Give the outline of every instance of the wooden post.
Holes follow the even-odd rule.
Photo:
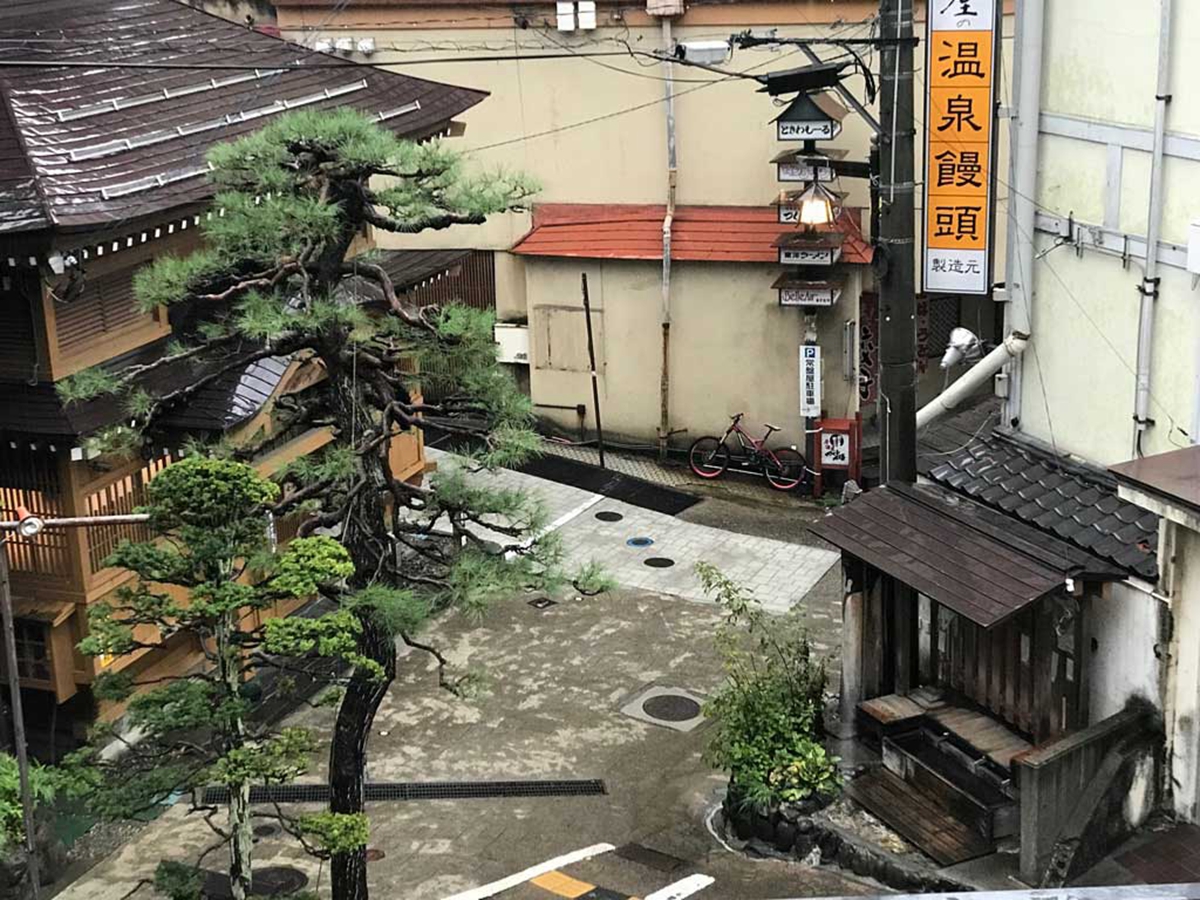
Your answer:
[[[605,468],[605,455],[596,366],[587,276],[586,272],[581,274],[582,299],[585,315],[589,361],[597,436],[600,468]]]
[[[865,699],[863,675],[864,625],[864,595],[861,590],[845,593],[843,602],[841,698],[840,714],[844,736],[854,733],[858,704]]]

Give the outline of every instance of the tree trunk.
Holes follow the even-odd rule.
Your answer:
[[[381,665],[385,677],[375,678],[360,669],[354,673],[339,707],[330,753],[329,773],[331,813],[356,814],[363,813],[367,742],[377,712],[396,674],[395,637],[382,629],[366,609],[357,614],[362,626],[356,650]],[[389,441],[377,451],[361,456],[361,474],[367,481],[346,521],[341,539],[355,565],[354,587],[366,586],[388,561],[380,556],[395,551],[383,537],[389,532],[384,495],[388,485],[384,461]],[[331,882],[333,900],[367,900],[365,846],[331,856]],[[326,355],[329,377],[336,386],[332,397],[341,433],[348,436],[370,421],[366,416],[355,422],[355,405],[363,388],[341,364],[330,365]]]
[[[250,896],[252,880],[252,855],[253,839],[249,805],[250,783],[229,784],[230,798],[228,829],[230,842],[230,883],[233,900],[245,900]],[[220,684],[227,698],[232,699],[240,696],[241,680],[240,650],[231,640],[238,627],[238,617],[235,611],[224,615],[217,629],[216,639]],[[231,724],[224,741],[226,753],[243,745],[245,741],[245,725],[238,716]]]

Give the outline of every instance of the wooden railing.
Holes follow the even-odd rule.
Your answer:
[[[1057,844],[1065,837],[1077,842],[1080,836],[1069,832],[1083,832],[1106,797],[1126,750],[1133,751],[1151,741],[1161,732],[1160,716],[1150,703],[1132,701],[1125,709],[1089,727],[1028,751],[1013,760],[1013,769],[1020,792],[1021,837],[1020,868],[1022,880],[1031,885],[1040,885],[1051,866]]]
[[[0,469],[5,484],[0,485],[0,510],[7,519],[15,518],[21,508],[43,518],[63,515],[62,490],[55,458],[47,452],[34,450],[22,445],[13,447],[6,441],[0,451]],[[67,536],[61,532],[46,531],[33,539],[26,539],[13,532],[6,541],[9,567],[14,574],[41,576],[59,576],[69,563],[69,548]]]
[[[117,479],[88,494],[86,501],[87,516],[130,514],[147,502],[146,487],[152,479],[172,462],[170,455],[165,455],[147,463],[140,469]],[[96,574],[105,568],[104,563],[122,540],[145,541],[151,538],[150,532],[143,524],[96,526],[86,529],[87,561],[89,574]]]

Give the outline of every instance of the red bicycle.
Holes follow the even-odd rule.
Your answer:
[[[772,487],[782,491],[793,490],[804,482],[807,471],[806,458],[794,447],[783,447],[773,450],[765,446],[771,434],[782,429],[769,423],[764,424],[767,430],[762,439],[755,439],[739,425],[745,413],[739,413],[731,417],[731,424],[722,437],[708,436],[700,437],[690,446],[689,463],[694,474],[707,479],[714,479],[726,472],[732,460],[740,469],[760,472]],[[737,456],[731,455],[727,442],[731,435],[736,436],[740,451]]]

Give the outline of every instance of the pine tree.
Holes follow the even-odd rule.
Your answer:
[[[114,663],[93,685],[97,697],[128,704],[126,737],[117,737],[107,753],[97,743],[71,758],[79,779],[92,781],[89,801],[93,810],[110,817],[132,817],[152,809],[175,795],[188,795],[218,838],[205,853],[228,847],[230,886],[235,900],[245,900],[251,892],[252,832],[251,787],[284,783],[305,772],[315,745],[312,735],[300,728],[276,728],[254,719],[246,684],[262,666],[289,666],[286,660],[301,654],[333,658],[383,677],[382,668],[357,654],[358,619],[343,609],[305,619],[271,619],[254,626],[253,614],[284,600],[307,597],[322,586],[336,587],[355,573],[348,551],[330,537],[299,538],[281,553],[268,545],[268,510],[279,499],[279,488],[241,462],[194,457],[167,468],[149,485],[150,541],[121,543],[107,563],[135,572],[137,578],[113,600],[89,609],[89,634],[79,646],[85,654],[118,660],[175,638],[202,648],[207,665],[198,671],[158,677],[142,685]],[[284,826],[319,855],[343,847],[332,835],[361,834],[366,828],[364,815],[289,817],[280,814]],[[198,867],[164,859],[155,880],[171,896],[198,896]],[[218,823],[220,806],[204,806],[203,789],[223,786],[229,794],[226,822]]]
[[[523,177],[501,173],[467,175],[460,157],[437,143],[414,144],[400,140],[355,112],[294,113],[241,140],[214,148],[209,155],[219,211],[206,225],[207,248],[184,258],[162,258],[138,274],[135,291],[145,307],[178,306],[191,310],[201,324],[157,361],[119,371],[88,371],[60,385],[67,401],[112,393],[124,396],[133,427],[112,429],[97,440],[108,448],[145,441],[160,413],[233,366],[266,356],[307,355],[326,376],[302,401],[276,405],[281,426],[330,425],[336,440],[321,457],[297,461],[279,477],[284,493],[273,507],[276,516],[304,513],[299,535],[335,534],[355,568],[343,588],[324,592],[357,621],[356,652],[366,664],[354,666],[340,704],[330,752],[331,814],[361,814],[367,742],[376,712],[395,674],[397,638],[436,656],[442,686],[457,687],[438,649],[414,639],[421,620],[450,606],[478,614],[491,599],[553,576],[559,555],[553,540],[537,539],[545,524],[540,507],[515,491],[483,489],[462,470],[440,473],[425,487],[394,478],[387,455],[393,438],[414,428],[431,428],[458,441],[477,468],[524,460],[536,447],[530,403],[496,362],[490,315],[461,306],[415,308],[399,295],[386,271],[368,255],[351,255],[352,244],[371,228],[401,234],[483,222],[489,214],[521,208],[535,188]],[[332,857],[332,889],[336,900],[363,900],[367,895],[365,846],[339,847]],[[196,378],[187,387],[155,391],[155,376],[165,365],[196,365]],[[437,384],[442,401],[422,402],[412,361],[429,382],[431,372],[456,372]],[[233,458],[247,458],[255,447],[233,449]]]

